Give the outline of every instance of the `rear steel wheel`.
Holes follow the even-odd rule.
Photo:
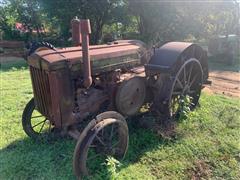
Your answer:
[[[173,79],[169,93],[168,99],[169,99],[167,103],[168,105],[168,112],[167,112],[170,116],[170,117],[174,119],[179,117],[179,113],[184,111],[186,107],[191,109],[195,108],[198,103],[202,87],[203,75],[202,67],[201,66],[199,62],[199,61],[194,58],[192,58],[184,62],[184,63],[180,68]]]
[[[22,123],[23,129],[28,136],[35,140],[38,140],[42,138],[47,137],[50,135],[52,128],[52,126],[50,122],[47,118],[37,111],[35,107],[34,98],[32,98],[28,103],[25,108],[22,115]]]
[[[100,114],[95,118],[97,119],[92,120],[84,130],[81,134],[75,148],[73,160],[73,166],[76,177],[81,177],[89,175],[100,170],[104,168],[103,164],[108,156],[111,156],[119,160],[123,158],[127,150],[128,146],[128,129],[127,124],[123,116],[116,112],[111,111]]]

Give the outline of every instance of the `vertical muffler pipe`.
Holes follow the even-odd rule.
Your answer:
[[[91,31],[90,22],[87,18],[86,20],[80,20],[80,28],[82,36],[82,52],[83,66],[84,80],[83,84],[85,88],[89,88],[90,87],[92,83],[91,68],[90,60],[89,47],[89,34],[91,34]]]
[[[73,45],[76,46],[80,46],[82,42],[81,35],[80,20],[79,21],[78,17],[76,17],[71,21],[72,31],[72,37]]]

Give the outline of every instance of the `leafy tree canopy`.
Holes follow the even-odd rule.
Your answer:
[[[92,0],[50,0],[2,0],[0,6],[0,28],[4,35],[10,39],[20,38],[14,32],[14,26],[16,22],[22,23],[29,31],[28,35],[25,39],[31,40],[33,36],[32,31],[37,31],[37,38],[47,38],[60,40],[67,42],[70,36],[70,20],[76,16],[82,19],[88,18],[91,22],[92,29],[91,42],[94,44],[100,43],[104,38],[108,34],[115,37],[130,38],[136,38],[152,44],[175,40],[183,40],[187,38],[198,39],[206,39],[215,35],[220,35],[235,34],[239,33],[239,3],[235,0],[226,0],[206,2],[194,1],[181,1],[147,0]]]

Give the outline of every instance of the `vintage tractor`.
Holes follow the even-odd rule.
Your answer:
[[[73,167],[75,175],[79,177],[91,174],[99,168],[107,156],[112,156],[117,159],[123,158],[126,153],[128,146],[128,127],[125,118],[131,116],[141,113],[139,108],[146,106],[150,112],[154,112],[159,117],[166,121],[178,118],[183,107],[182,103],[186,97],[191,97],[188,106],[192,109],[197,105],[203,85],[207,80],[208,76],[207,54],[196,44],[181,42],[170,42],[159,48],[147,48],[143,42],[134,40],[123,40],[114,42],[107,45],[95,45],[89,46],[89,34],[91,33],[89,20],[84,20],[74,19],[72,22],[72,32],[74,47],[62,48],[56,48],[46,43],[39,46],[35,46],[27,60],[29,66],[34,96],[25,107],[22,118],[23,128],[27,135],[34,139],[38,139],[55,134],[68,135],[77,140],[73,161]],[[90,163],[91,161],[95,161],[95,166]]]
[[[215,36],[209,39],[208,47],[208,51],[211,56],[214,56],[217,61],[220,62],[224,63],[228,65],[232,65],[234,64],[234,60],[240,55],[239,49],[240,45],[240,37],[236,35],[232,34],[224,36],[224,35]]]

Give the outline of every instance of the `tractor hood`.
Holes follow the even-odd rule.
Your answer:
[[[94,74],[113,70],[121,68],[135,67],[136,66],[143,65],[148,62],[149,58],[150,58],[150,54],[145,45],[145,44],[140,41],[130,40],[120,40],[122,41],[117,41],[109,45],[94,45],[89,47],[90,58],[92,71]],[[34,53],[28,57],[28,64],[36,68],[45,70],[52,71],[64,68],[70,68],[73,70],[81,70],[82,64],[83,63],[82,56],[82,49],[79,45],[78,47],[58,48],[53,50],[51,49],[38,51]]]

